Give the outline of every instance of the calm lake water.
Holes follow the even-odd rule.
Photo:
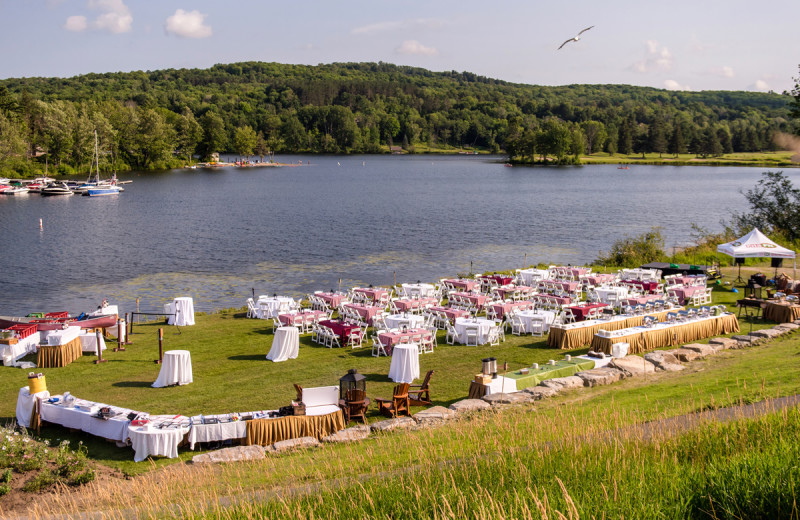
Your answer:
[[[250,293],[303,295],[310,291],[364,284],[385,284],[408,281],[432,280],[462,272],[504,269],[520,267],[524,261],[580,264],[589,262],[619,238],[662,226],[668,246],[689,243],[692,222],[715,231],[730,213],[747,209],[740,190],[752,188],[765,168],[730,168],[633,166],[627,171],[612,166],[506,168],[499,157],[471,156],[405,156],[295,157],[279,158],[286,162],[304,161],[303,167],[179,170],[162,173],[131,173],[120,177],[134,180],[120,196],[94,198],[82,197],[0,196],[2,291],[0,295],[0,314],[26,314],[33,311],[69,310],[74,313],[94,309],[105,297],[124,311],[134,311],[137,297],[142,311],[159,309],[175,296],[193,296],[197,311],[243,306]],[[791,169],[786,173],[798,184],[800,172]]]

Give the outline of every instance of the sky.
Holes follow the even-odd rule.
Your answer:
[[[437,0],[390,2],[382,0],[226,0],[0,0],[0,77],[68,77],[88,73],[177,68],[206,68],[218,63],[258,61],[313,65],[336,62],[384,62],[421,67],[435,71],[465,71],[517,83],[545,85],[590,84],[628,84],[676,90],[716,90],[791,91],[800,72],[800,33],[795,26],[800,18],[800,0],[771,0],[763,4],[749,0],[593,0]],[[591,26],[580,38],[557,50],[564,41]]]

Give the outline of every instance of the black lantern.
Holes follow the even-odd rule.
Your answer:
[[[347,374],[340,379],[340,399],[344,400],[348,390],[355,389],[365,391],[366,389],[366,377],[358,373],[356,369],[349,369]]]

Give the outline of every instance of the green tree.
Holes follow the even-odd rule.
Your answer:
[[[585,150],[588,155],[590,155],[596,151],[601,150],[608,136],[607,134],[605,125],[598,121],[585,121],[580,124],[585,140]]]
[[[687,152],[687,147],[684,138],[682,127],[680,122],[676,120],[673,123],[673,127],[670,136],[667,151],[677,157],[678,154],[685,153]]]
[[[662,116],[658,114],[648,128],[648,134],[647,138],[649,151],[659,153],[659,157],[662,157],[662,154],[667,151],[667,144],[666,125]]]
[[[203,129],[194,116],[193,112],[186,106],[181,115],[177,120],[175,125],[176,139],[176,150],[181,156],[185,156],[190,161],[203,137]]]
[[[244,127],[238,128],[235,131],[233,143],[234,149],[238,155],[248,157],[252,155],[257,143],[257,134],[250,126],[246,125]]]
[[[199,148],[200,155],[205,159],[209,159],[212,153],[225,151],[227,140],[227,136],[223,119],[219,115],[212,111],[208,111],[201,116],[200,123],[203,133]]]
[[[732,227],[742,233],[755,227],[768,234],[781,234],[793,242],[800,237],[800,189],[795,188],[790,179],[781,171],[776,172],[768,171],[762,173],[762,179],[758,181],[755,187],[743,194],[750,206],[750,213],[733,213]]]
[[[635,122],[632,115],[623,120],[618,129],[617,149],[621,153],[627,155],[631,154],[633,151],[636,128]]]
[[[165,119],[157,110],[146,108],[139,110],[139,114],[137,130],[136,154],[139,165],[148,168],[165,168],[174,147],[175,138],[174,129],[167,124]]]

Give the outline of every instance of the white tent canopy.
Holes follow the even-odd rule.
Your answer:
[[[751,258],[755,257],[778,258],[795,258],[795,252],[777,244],[764,235],[759,229],[755,228],[742,237],[731,242],[719,245],[716,252],[725,254],[735,258]]]

